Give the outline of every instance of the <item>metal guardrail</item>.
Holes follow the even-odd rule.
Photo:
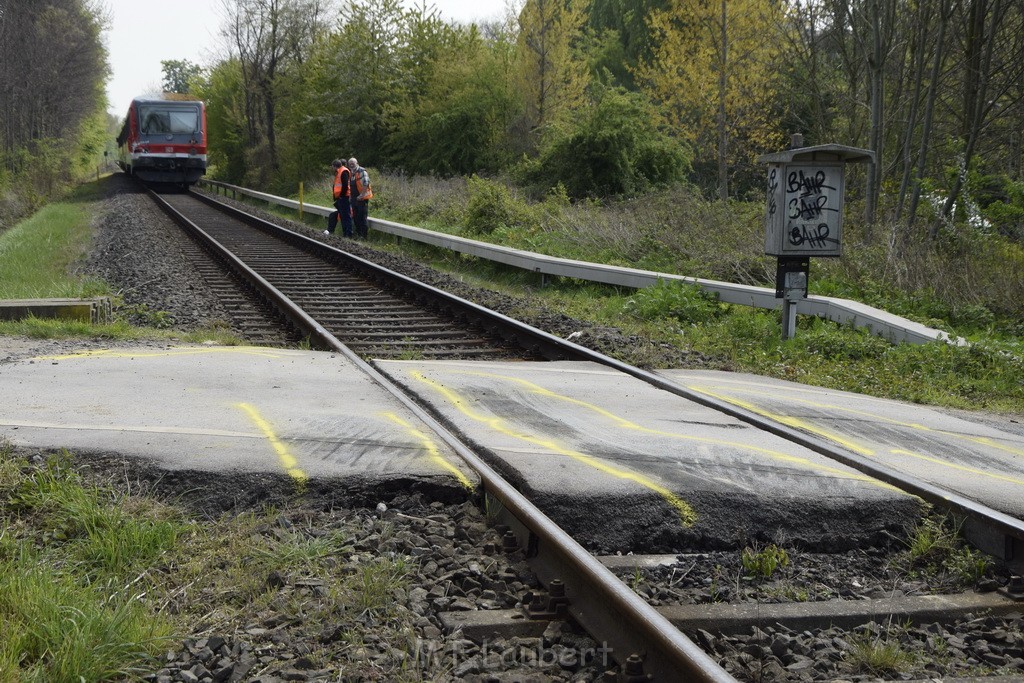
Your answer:
[[[721,302],[765,309],[780,309],[781,303],[773,289],[554,257],[433,231],[371,217],[368,224],[377,231],[538,273],[543,276],[567,277],[613,285],[639,289],[653,285],[660,281],[681,281],[696,285],[718,297]],[[959,338],[952,338],[946,333],[852,300],[821,296],[809,296],[795,304],[798,314],[811,315],[860,328],[864,328],[895,343],[903,342],[919,344],[941,341],[962,345],[967,343]],[[242,195],[295,210],[327,217],[334,208],[312,205],[216,181],[202,179],[200,183],[236,195]]]

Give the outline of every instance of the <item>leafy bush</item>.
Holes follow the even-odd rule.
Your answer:
[[[765,579],[770,578],[778,568],[788,566],[790,560],[785,549],[777,547],[774,543],[759,551],[748,547],[741,552],[741,562],[747,575],[758,577]]]
[[[1020,241],[1024,241],[1024,182],[1011,180],[1001,175],[999,196],[991,197],[992,201],[982,201],[982,212],[985,217],[999,233]]]
[[[500,228],[530,227],[533,223],[533,212],[526,203],[514,197],[506,185],[474,176],[468,180],[469,197],[464,225],[467,231],[478,234],[489,234]]]
[[[888,341],[865,330],[850,329],[844,334],[825,326],[819,326],[797,335],[796,341],[807,353],[819,355],[827,359],[860,360],[881,358],[893,347]]]
[[[642,95],[617,88],[597,85],[595,95],[595,104],[561,134],[555,134],[536,160],[527,162],[519,170],[521,179],[525,184],[547,188],[561,182],[570,197],[577,198],[592,196],[633,195],[657,185],[663,185],[683,178],[690,162],[688,154],[680,144],[658,130],[651,105]]]
[[[639,290],[626,302],[625,309],[629,314],[639,319],[647,320],[661,317],[674,318],[680,322],[697,323],[708,322],[720,316],[723,310],[719,304],[716,295],[708,293],[696,285],[680,281],[671,281],[659,280],[656,284]]]

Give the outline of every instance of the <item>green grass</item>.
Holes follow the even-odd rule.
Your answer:
[[[173,632],[171,620],[154,615],[141,598],[146,589],[145,571],[174,545],[186,526],[159,504],[129,505],[124,498],[83,486],[66,455],[51,458],[44,467],[34,468],[13,456],[10,447],[0,443],[0,622],[5,626],[0,645],[0,680],[68,682],[110,680],[129,676],[158,652]]]
[[[853,667],[855,672],[881,676],[890,676],[899,674],[914,667],[915,661],[914,655],[906,650],[899,640],[865,631],[853,638],[850,644],[850,648],[847,652],[847,659]]]
[[[968,587],[974,585],[984,576],[989,564],[983,554],[969,547],[964,541],[960,533],[961,523],[949,517],[937,517],[931,516],[923,519],[912,532],[907,543],[908,547],[900,562],[907,572],[917,575],[922,575],[935,579],[945,579],[957,586]]]
[[[240,345],[244,343],[231,331],[220,327],[185,332],[176,330],[134,326],[121,319],[108,324],[92,324],[87,322],[70,320],[29,318],[24,320],[14,321],[0,321],[0,335],[15,335],[38,339],[94,339],[114,341],[125,341],[145,339],[161,339],[177,343],[201,343],[211,341],[221,345]]]
[[[87,254],[92,236],[91,222],[97,203],[105,197],[105,181],[82,184],[63,201],[49,204],[30,217],[0,235],[0,299],[43,298],[86,298],[111,295],[111,288],[103,281],[74,274],[74,264]],[[110,340],[165,339],[189,343],[212,341],[225,345],[236,345],[242,342],[229,330],[220,327],[186,333],[166,329],[166,312],[133,310],[133,314],[145,314],[150,322],[144,327],[133,326],[120,319],[108,324],[93,324],[76,320],[42,319],[31,318],[18,321],[0,321],[0,335],[16,335],[40,339],[63,338],[86,338]],[[119,302],[114,295],[115,309]]]
[[[109,288],[103,283],[95,280],[78,278],[70,274],[71,265],[85,253],[89,243],[91,213],[88,204],[62,202],[49,205],[0,236],[0,298],[14,299],[19,298],[86,297],[109,294]]]
[[[396,591],[407,590],[412,558],[353,552],[353,540],[369,530],[384,544],[396,534],[390,521],[358,518],[329,525],[306,523],[300,495],[295,498],[300,510],[248,509],[214,518],[192,519],[183,508],[153,498],[115,478],[94,481],[78,473],[74,456],[64,451],[32,463],[17,455],[11,445],[0,442],[0,673],[0,681],[57,682],[132,680],[161,668],[157,656],[199,633],[234,633],[241,624],[258,623],[269,611],[281,614],[302,633],[294,637],[311,644],[310,657],[321,666],[363,667],[360,658],[339,662],[338,652],[355,647],[372,633],[376,643],[384,639],[400,652],[415,645],[414,616],[395,599]],[[321,645],[320,633],[340,628],[346,631],[339,646]],[[378,674],[388,680],[407,680],[398,669]]]

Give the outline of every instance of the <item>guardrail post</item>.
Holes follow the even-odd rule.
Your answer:
[[[303,219],[303,201],[304,185],[301,180],[299,183],[299,217],[300,223]]]

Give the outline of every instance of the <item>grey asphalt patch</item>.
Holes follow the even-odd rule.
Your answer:
[[[844,548],[867,542],[879,542],[918,516],[920,501],[799,446],[757,430],[737,420],[593,363],[565,362],[554,363],[423,361],[378,361],[379,368],[416,395],[461,437],[489,455],[492,464],[538,499],[540,507],[588,546],[605,551],[658,552],[683,548],[724,548],[759,541],[787,542],[806,547]]]
[[[169,470],[283,474],[295,479],[330,478],[360,483],[400,478],[438,480],[460,488],[476,481],[470,470],[399,402],[340,356],[320,352],[247,347],[197,346],[174,348],[132,348],[89,351],[18,360],[0,365],[0,435],[16,446],[116,453],[150,460]]]
[[[692,390],[742,406],[795,428],[820,436],[849,450],[927,482],[953,491],[1015,517],[1024,517],[1024,433],[1014,418],[990,416],[974,419],[967,413],[952,414],[925,406],[816,387],[748,374],[708,371],[664,370],[661,374]]]

